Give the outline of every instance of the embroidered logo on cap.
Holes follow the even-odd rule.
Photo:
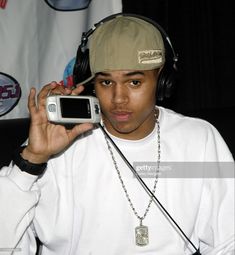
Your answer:
[[[138,60],[139,64],[155,64],[153,63],[157,64],[161,63],[163,61],[162,56],[162,50],[145,50],[143,51],[138,51]]]

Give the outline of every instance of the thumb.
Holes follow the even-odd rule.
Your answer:
[[[92,129],[93,129],[94,125],[91,123],[82,123],[84,124],[79,124],[74,126],[71,130],[68,130],[68,132],[69,140],[72,141],[78,136]]]

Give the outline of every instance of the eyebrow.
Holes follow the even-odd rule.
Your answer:
[[[123,75],[127,76],[140,75],[144,76],[145,75],[144,72],[140,71],[133,71],[129,72]],[[96,76],[100,75],[103,76],[107,77],[110,76],[110,73],[103,72],[99,72],[95,74],[97,75]]]

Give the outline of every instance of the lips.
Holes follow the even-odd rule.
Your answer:
[[[132,113],[129,111],[114,111],[110,114],[112,114],[112,116],[115,120],[120,122],[124,121],[128,121],[131,117]]]

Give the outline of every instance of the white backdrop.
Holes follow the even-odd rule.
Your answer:
[[[107,16],[122,11],[122,7],[121,0],[92,0],[86,9],[71,11],[59,11],[52,8],[43,0],[8,0],[5,5],[0,6],[0,119],[7,119],[28,117],[27,100],[30,87],[36,87],[38,91],[44,85],[54,80],[59,81],[63,80],[63,75],[65,68],[71,59],[75,57],[78,45],[79,45],[82,32],[87,30],[95,23]],[[16,88],[9,84],[12,79],[20,85],[22,93],[19,101],[15,107],[7,113],[4,107],[10,103],[17,93]],[[84,2],[84,0],[71,0],[68,2]],[[62,0],[56,1],[51,0],[48,2],[67,2]],[[5,79],[5,75],[11,77]]]

